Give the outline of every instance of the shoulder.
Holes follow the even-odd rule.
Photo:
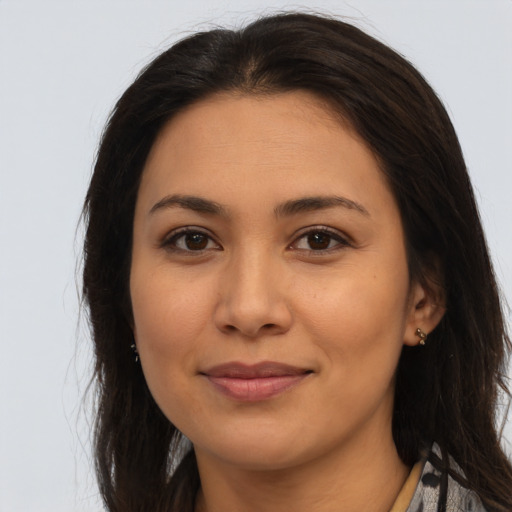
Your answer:
[[[438,512],[438,510],[444,510],[447,512],[486,512],[486,510],[475,492],[463,486],[444,471],[438,469],[439,465],[437,463],[440,459],[440,451],[437,445],[435,444],[425,461],[422,473],[413,497],[406,512]],[[455,462],[450,457],[450,467],[462,476],[463,474],[461,470]]]

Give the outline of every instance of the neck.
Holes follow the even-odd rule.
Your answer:
[[[384,440],[381,435],[370,440],[366,437],[363,443],[354,443],[331,452],[326,456],[290,467],[268,471],[244,469],[230,465],[196,449],[196,453],[201,481],[201,489],[197,498],[196,512],[275,512],[285,510],[297,512],[338,512],[342,510],[346,512],[386,512],[390,510],[410,470],[401,462],[389,431],[388,439]]]

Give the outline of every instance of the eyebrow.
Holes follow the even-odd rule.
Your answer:
[[[311,196],[288,201],[276,207],[275,214],[277,217],[294,215],[300,213],[313,211],[335,207],[343,207],[350,210],[354,210],[368,217],[370,217],[368,210],[361,204],[347,198],[339,196]]]
[[[152,214],[160,210],[178,207],[180,208],[192,210],[199,213],[211,215],[219,215],[226,216],[226,210],[223,206],[216,202],[199,197],[186,195],[171,195],[163,198],[153,205],[148,214]]]
[[[301,213],[336,207],[342,207],[350,210],[354,210],[366,216],[370,216],[368,210],[361,204],[347,198],[339,196],[312,196],[287,201],[279,205],[274,210],[275,217],[283,217],[292,216]],[[210,200],[195,196],[177,194],[164,197],[152,206],[148,214],[152,214],[158,211],[177,207],[194,211],[203,214],[212,215],[227,216],[227,209],[219,203]]]

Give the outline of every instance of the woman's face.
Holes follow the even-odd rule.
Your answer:
[[[403,232],[397,205],[372,153],[353,131],[332,118],[319,101],[307,93],[297,92],[262,97],[222,95],[194,104],[166,125],[153,146],[144,170],[136,206],[130,286],[136,342],[147,383],[162,412],[194,443],[197,456],[251,469],[287,468],[332,453],[351,453],[355,447],[368,446],[368,439],[390,439],[395,368],[404,342],[413,345],[422,288],[409,282]]]

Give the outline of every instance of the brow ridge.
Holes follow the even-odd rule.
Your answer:
[[[287,201],[279,205],[274,210],[275,217],[285,217],[307,212],[336,207],[342,207],[350,210],[354,210],[366,216],[370,216],[369,212],[364,206],[357,202],[347,198],[339,196],[310,196]],[[196,196],[176,194],[166,196],[153,205],[149,212],[151,214],[163,209],[175,208],[175,207],[192,210],[204,214],[226,216],[227,210],[224,206],[214,201]]]
[[[367,209],[359,203],[350,199],[340,196],[317,196],[305,197],[288,201],[276,207],[274,212],[276,217],[289,216],[301,213],[335,207],[343,207],[350,210],[354,210],[364,215],[369,217],[370,215]]]
[[[192,210],[199,213],[214,215],[226,215],[226,209],[218,203],[204,198],[188,195],[175,194],[173,195],[166,196],[153,205],[149,212],[151,214],[163,209],[175,208],[175,207]]]

